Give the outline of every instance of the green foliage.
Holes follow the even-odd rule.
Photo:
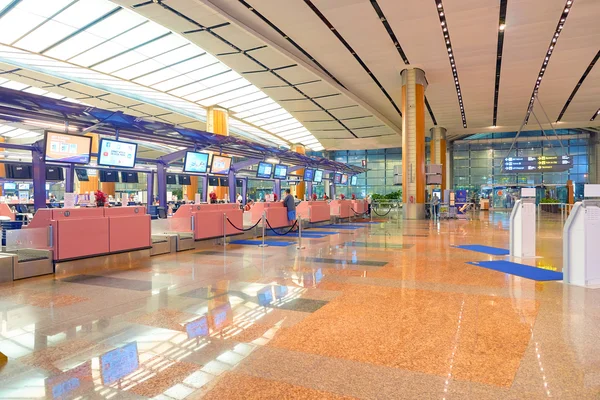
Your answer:
[[[385,195],[377,194],[373,194],[372,197],[373,200],[398,200],[402,198],[402,192],[403,191],[399,190],[398,191],[389,193]]]
[[[177,196],[178,199],[181,200],[183,199],[183,190],[181,189],[174,189],[171,194]],[[170,200],[169,198],[168,200]]]
[[[549,198],[544,198],[540,200],[540,204],[556,204],[561,202],[557,199]]]

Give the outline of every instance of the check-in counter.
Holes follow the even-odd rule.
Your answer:
[[[225,225],[225,235],[230,236],[242,233],[233,227],[230,223],[225,220],[225,215],[237,228],[243,228],[243,212],[237,203],[230,203],[228,204],[192,204],[180,206],[172,218],[187,218],[193,220],[194,239],[198,240],[223,237],[224,233],[223,230]]]
[[[280,228],[290,226],[287,215],[287,209],[282,202],[259,202],[254,204],[250,212],[252,213],[252,223],[254,224],[262,218],[263,212],[266,212],[266,218],[269,224],[273,228]]]
[[[350,200],[351,202],[351,206],[355,213],[358,214],[364,214],[367,210],[367,204],[365,200]]]
[[[8,204],[4,203],[0,203],[0,216],[9,218],[12,222],[13,220],[14,222],[16,213],[12,211],[12,210]]]
[[[52,227],[53,256],[55,261],[61,261],[113,253],[147,248],[151,247],[150,230],[150,216],[145,213],[145,208],[140,206],[108,208],[83,208],[41,209],[36,212],[35,216],[29,225],[22,229]]]
[[[296,207],[297,211],[297,217],[302,216],[303,219],[308,219],[312,223],[322,222],[326,221],[330,221],[330,208],[329,204],[325,201],[303,201]]]
[[[340,218],[348,218],[354,214],[351,210],[352,204],[350,200],[332,200],[329,205],[330,207],[330,212],[331,216],[334,216]]]

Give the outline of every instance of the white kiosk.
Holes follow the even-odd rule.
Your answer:
[[[581,286],[589,286],[600,285],[600,248],[598,240],[600,236],[600,185],[584,185],[584,200],[575,204],[565,224],[563,231],[563,282]]]
[[[510,218],[510,255],[514,257],[523,258],[533,258],[536,254],[536,188],[521,188],[521,199],[516,202],[512,210]]]

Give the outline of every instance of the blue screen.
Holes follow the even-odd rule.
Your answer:
[[[133,372],[139,368],[139,363],[137,345],[135,341],[122,347],[115,349],[100,356],[100,360],[102,383],[105,385],[109,385],[119,380]]]
[[[304,174],[304,181],[307,181],[312,182],[314,178],[315,169],[305,169]]]
[[[273,178],[274,177],[276,179],[285,179],[287,175],[287,171],[288,167],[284,165],[278,164],[279,165],[275,165],[274,174]]]
[[[352,176],[351,179],[351,184],[352,186],[356,186],[357,184],[357,176]]]
[[[16,190],[16,184],[14,183],[10,183],[6,182],[8,183],[4,183],[4,190]]]
[[[257,178],[270,179],[273,171],[273,165],[268,163],[262,162],[261,161],[258,165],[257,174]]]
[[[209,336],[209,330],[207,318],[206,316],[202,316],[201,318],[197,319],[186,324],[185,327],[189,339],[194,338],[200,336]]]
[[[191,152],[187,152],[185,158],[184,168],[184,172],[197,173],[206,173],[208,169],[209,154],[205,153]]]

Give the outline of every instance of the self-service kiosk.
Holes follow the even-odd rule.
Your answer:
[[[514,257],[523,258],[535,257],[536,251],[536,192],[535,188],[521,188],[521,199],[516,202],[512,210],[510,218],[510,255]]]
[[[597,242],[600,235],[600,185],[584,185],[584,200],[575,204],[563,228],[563,282],[581,286],[589,286],[600,285],[600,247]]]

